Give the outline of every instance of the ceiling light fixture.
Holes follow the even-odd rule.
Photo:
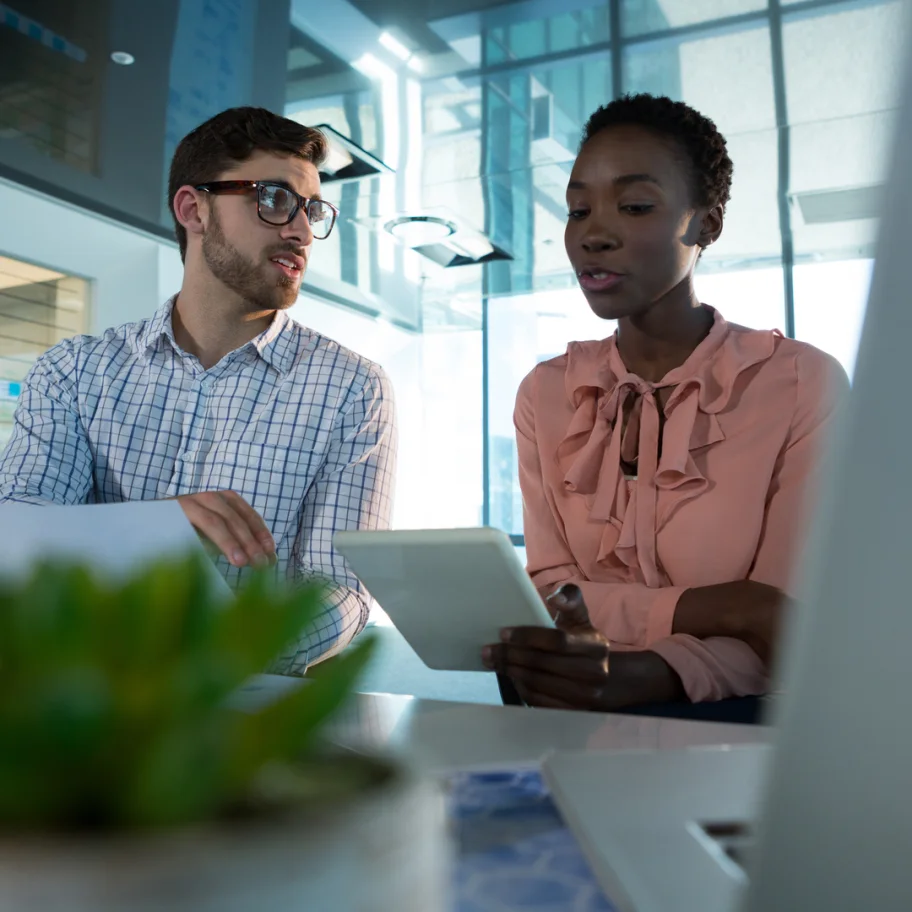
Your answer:
[[[389,32],[384,31],[379,35],[378,42],[382,46],[401,61],[405,63],[413,72],[420,73],[424,72],[425,66],[424,60],[416,54],[412,52],[401,42]]]
[[[127,52],[121,51],[116,51],[111,53],[110,58],[114,63],[123,66],[127,66],[131,65],[136,61],[133,55]]]
[[[379,43],[394,55],[404,62],[408,61],[412,54],[410,50],[391,34],[385,31],[380,34],[378,39]]]
[[[799,192],[789,195],[792,206],[798,209],[801,219],[805,225],[829,224],[853,220],[877,218],[881,210],[885,189],[883,185],[863,186]]]
[[[323,183],[339,183],[392,174],[394,170],[385,163],[327,124],[320,124],[315,127],[322,132],[328,141],[327,157],[319,169],[320,178]]]
[[[475,261],[480,261],[491,254],[494,248],[486,236],[478,234],[471,234],[467,233],[462,236],[454,240],[449,244],[456,253]]]
[[[371,230],[384,229],[408,248],[445,268],[464,265],[474,265],[495,260],[512,260],[512,255],[493,244],[485,235],[462,222],[459,216],[443,207],[435,207],[436,214],[427,211],[423,214],[401,214],[393,218],[373,217],[354,219]]]
[[[384,227],[390,233],[407,245],[413,247],[421,245],[438,243],[454,234],[457,228],[450,220],[435,216],[402,216],[386,223]]]
[[[372,79],[384,80],[394,76],[394,71],[388,66],[371,53],[367,52],[352,63],[352,66],[363,74]]]

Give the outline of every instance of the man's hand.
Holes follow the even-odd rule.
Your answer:
[[[263,519],[241,496],[234,492],[225,490],[183,495],[176,498],[190,522],[199,533],[214,544],[234,566],[241,567],[248,565],[265,566],[276,561],[275,542]]]

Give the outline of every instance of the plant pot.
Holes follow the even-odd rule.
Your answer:
[[[357,760],[381,770],[380,782],[315,807],[299,806],[228,822],[141,834],[70,835],[64,834],[5,836],[0,839],[0,909],[7,912],[214,912],[439,912],[449,907],[449,854],[443,796],[437,787],[381,760]]]

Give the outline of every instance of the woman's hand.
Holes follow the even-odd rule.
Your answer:
[[[676,609],[672,628],[674,633],[686,633],[702,639],[715,636],[724,636],[740,639],[752,648],[768,667],[772,660],[779,640],[782,622],[788,603],[786,595],[778,588],[751,580],[741,580],[715,585],[688,589],[681,595]]]
[[[602,709],[610,702],[606,690],[609,680],[609,649],[607,644],[561,630],[536,627],[522,627],[502,630],[501,642],[484,648],[483,659],[487,667],[509,677],[525,703],[529,705],[556,708],[587,709]]]
[[[607,644],[607,638],[593,627],[581,591],[578,586],[569,583],[561,586],[550,595],[544,599],[547,608],[558,629]]]
[[[568,584],[545,600],[558,629],[528,627],[502,630],[500,643],[486,647],[482,656],[488,668],[510,677],[525,704],[543,707],[601,711],[611,711],[642,703],[685,699],[680,679],[658,655],[648,651],[611,653],[606,638],[592,627],[580,590]]]

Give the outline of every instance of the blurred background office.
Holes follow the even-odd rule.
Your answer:
[[[613,328],[590,315],[564,254],[565,187],[584,121],[597,106],[622,93],[644,91],[680,98],[713,118],[728,141],[735,168],[733,196],[722,240],[707,251],[699,268],[698,293],[733,322],[780,330],[833,353],[851,373],[863,315],[893,110],[902,16],[896,0],[169,0],[16,0],[0,4],[0,446],[5,441],[22,380],[32,361],[56,340],[147,316],[180,286],[181,267],[165,197],[166,169],[179,138],[227,106],[256,103],[311,125],[325,125],[333,147],[324,178],[324,196],[342,209],[339,226],[327,241],[316,243],[295,318],[384,365],[396,386],[401,428],[400,465],[394,523],[397,527],[497,526],[522,549],[522,516],[511,414],[517,383],[538,361],[561,353],[569,340],[608,336]]]

